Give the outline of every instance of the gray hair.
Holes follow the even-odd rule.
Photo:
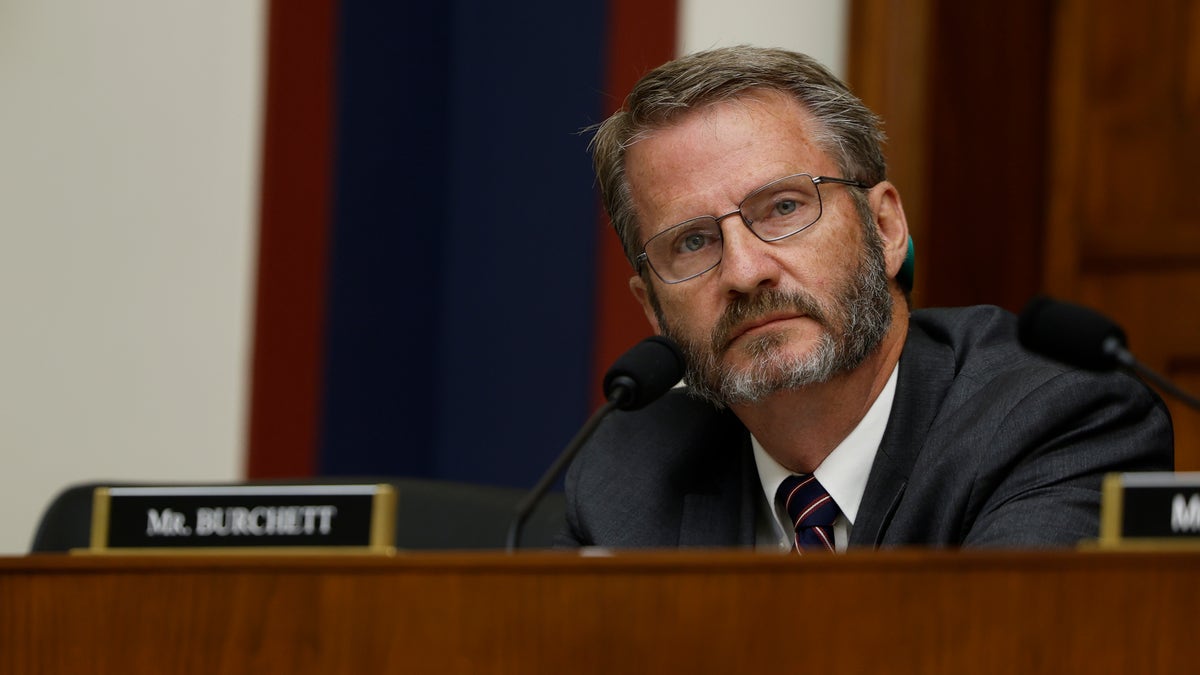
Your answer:
[[[737,46],[693,53],[664,64],[641,78],[625,101],[624,107],[598,126],[591,144],[594,167],[606,208],[631,265],[640,250],[637,223],[624,166],[627,148],[651,132],[667,127],[689,111],[745,96],[756,90],[774,90],[794,97],[814,118],[818,132],[814,141],[834,158],[843,176],[872,186],[886,178],[886,166],[882,150],[884,139],[880,118],[867,108],[838,78],[810,56],[780,49]],[[856,205],[861,213],[866,207],[865,196],[853,189]]]

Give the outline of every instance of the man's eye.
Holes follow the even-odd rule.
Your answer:
[[[793,214],[799,207],[798,203],[793,200],[781,200],[775,204],[775,214],[781,216],[787,216]]]
[[[694,231],[683,234],[676,242],[675,251],[679,254],[686,254],[698,252],[713,244],[716,239],[712,233],[704,231]]]

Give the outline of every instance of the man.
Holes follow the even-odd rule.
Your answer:
[[[1097,536],[1100,481],[1106,471],[1171,470],[1174,446],[1169,415],[1156,395],[1127,375],[1079,372],[1026,353],[1016,344],[1014,316],[994,307],[911,311],[900,281],[910,239],[898,189],[886,180],[878,119],[836,78],[807,56],[779,50],[738,47],[693,54],[661,66],[639,81],[623,109],[600,125],[593,143],[594,162],[608,211],[636,273],[629,284],[655,330],[678,341],[688,360],[687,384],[642,411],[613,415],[579,456],[567,475],[568,521],[561,543],[612,547],[749,546],[806,551],[903,545],[1024,546],[1070,545]]]

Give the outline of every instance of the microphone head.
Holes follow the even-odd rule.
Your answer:
[[[636,410],[659,398],[674,386],[684,376],[685,362],[682,354],[675,342],[663,336],[652,336],[640,342],[618,358],[607,372],[603,381],[604,391],[608,401],[619,401],[617,407],[622,410]]]
[[[1116,323],[1094,310],[1042,296],[1032,299],[1021,312],[1018,322],[1018,336],[1021,343],[1027,349],[1067,364],[1091,370],[1112,370],[1122,364],[1118,357],[1126,349],[1126,335]]]

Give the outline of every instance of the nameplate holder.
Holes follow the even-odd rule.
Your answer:
[[[1097,543],[1100,548],[1200,548],[1200,472],[1146,472],[1142,473],[1113,473],[1106,476],[1103,483],[1100,536]]]
[[[325,484],[317,485],[243,485],[100,487],[94,490],[90,553],[270,553],[355,553],[388,554],[393,553],[396,499],[393,486],[386,484]]]

